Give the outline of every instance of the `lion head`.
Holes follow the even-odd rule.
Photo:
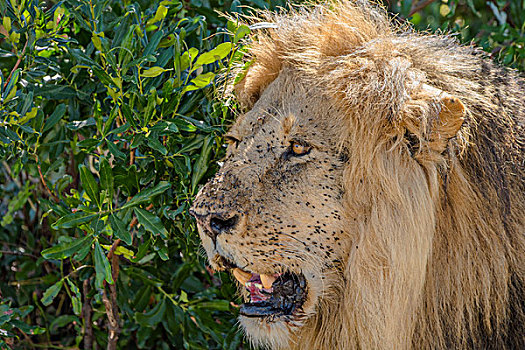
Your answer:
[[[523,121],[525,106],[524,80],[514,72],[496,67],[472,47],[460,47],[451,37],[422,35],[390,23],[382,9],[360,3],[338,1],[277,15],[266,13],[262,19],[275,24],[252,39],[249,59],[254,61],[235,88],[238,101],[246,107],[226,136],[229,144],[224,164],[217,175],[199,192],[191,210],[197,220],[200,236],[213,269],[231,269],[245,300],[238,318],[248,337],[256,344],[276,348],[320,349],[385,348],[453,348],[525,346],[525,271]]]

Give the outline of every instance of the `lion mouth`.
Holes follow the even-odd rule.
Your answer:
[[[289,272],[273,274],[260,274],[248,272],[236,267],[232,269],[233,275],[246,289],[249,294],[248,301],[241,306],[240,310],[240,314],[247,317],[269,318],[274,319],[281,316],[291,316],[297,314],[301,309],[306,299],[307,293],[307,285],[305,277],[301,274],[297,274]]]

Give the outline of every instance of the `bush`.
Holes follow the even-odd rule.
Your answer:
[[[241,341],[234,319],[236,309],[232,305],[234,287],[208,271],[199,252],[199,239],[187,210],[199,184],[217,170],[215,159],[222,157],[221,135],[230,119],[229,106],[213,101],[211,84],[216,76],[236,55],[232,45],[246,33],[246,26],[237,31],[233,22],[228,27],[238,35],[232,39],[224,33],[225,21],[210,10],[200,9],[197,1],[188,4],[176,1],[130,3],[126,5],[119,1],[79,1],[60,2],[44,9],[34,1],[3,3],[2,90],[0,129],[2,172],[0,193],[3,199],[1,208],[2,274],[2,312],[3,343],[11,344],[15,335],[24,347],[79,346],[82,341],[85,348],[117,340],[121,348],[167,348],[236,348]]]
[[[390,11],[397,14],[401,20],[408,19],[419,30],[430,30],[431,32],[456,33],[458,40],[464,43],[473,43],[483,48],[493,58],[503,64],[525,72],[525,2],[512,0],[444,0],[440,1],[432,0],[406,0],[390,1],[386,0]]]
[[[199,251],[199,239],[187,210],[196,191],[218,169],[217,162],[224,154],[222,135],[232,119],[235,102],[214,99],[217,72],[226,71],[242,52],[237,43],[250,29],[228,21],[212,10],[245,11],[239,1],[160,1],[74,0],[62,1],[12,0],[1,2],[0,51],[0,274],[0,346],[23,348],[101,347],[118,348],[191,348],[202,349],[246,347],[236,324],[235,288],[226,273],[212,274]],[[436,2],[422,1],[424,7],[406,0],[389,3],[401,21],[408,17],[419,29],[456,29],[464,42],[475,41],[506,64],[525,70],[524,35],[525,5],[497,0],[485,6],[483,1]],[[279,6],[285,2],[255,0],[243,3],[255,7]]]

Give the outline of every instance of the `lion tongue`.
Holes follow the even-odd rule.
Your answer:
[[[273,290],[270,283],[269,289],[262,283],[263,278],[267,286],[268,281],[268,277],[262,277],[267,275],[260,275],[256,273],[253,273],[249,281],[244,284],[246,288],[250,294],[250,299],[251,303],[255,303],[268,300]]]
[[[263,292],[263,288],[261,284],[256,282],[247,282],[245,285],[246,289],[249,291],[250,295],[250,301],[251,303],[255,303],[268,300],[270,298],[270,294],[273,290],[266,291],[265,289]]]

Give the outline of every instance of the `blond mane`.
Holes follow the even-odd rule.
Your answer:
[[[352,211],[349,216],[361,220],[354,238],[356,245],[349,248],[349,261],[344,272],[344,285],[339,292],[345,302],[335,304],[329,297],[318,307],[318,315],[306,325],[291,347],[309,344],[313,349],[390,348],[404,349],[525,347],[525,173],[524,150],[525,82],[516,72],[496,66],[474,47],[458,45],[453,37],[417,33],[390,20],[382,8],[362,2],[332,1],[327,4],[299,7],[287,13],[258,13],[257,19],[275,24],[272,28],[255,31],[250,39],[248,60],[254,61],[235,88],[237,99],[249,109],[286,66],[300,71],[307,83],[320,88],[345,112],[343,117],[332,122],[345,130],[340,149],[351,149],[351,158],[345,170],[346,202],[348,208],[363,207],[362,211]],[[435,117],[443,107],[438,100],[443,96],[452,96],[460,100],[466,111],[458,130],[448,130],[452,125]],[[408,163],[403,156],[407,150],[417,162]]]

